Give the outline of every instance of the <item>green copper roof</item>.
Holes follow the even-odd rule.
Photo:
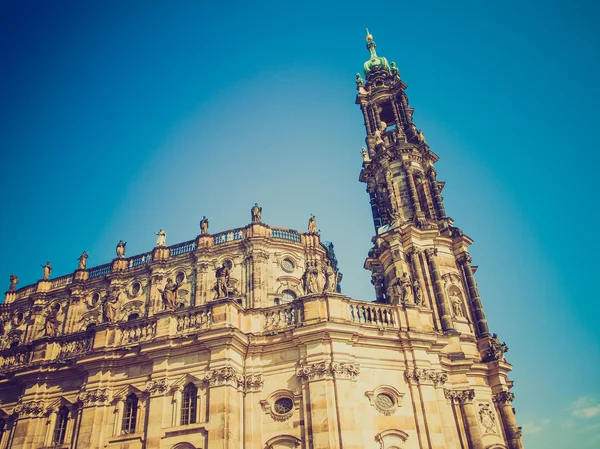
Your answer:
[[[369,51],[370,55],[370,59],[364,63],[364,72],[367,79],[371,73],[377,71],[384,70],[391,74],[390,65],[385,57],[377,56],[376,51],[376,45],[371,34],[370,35],[367,28],[367,38],[366,36],[367,44],[366,46]]]

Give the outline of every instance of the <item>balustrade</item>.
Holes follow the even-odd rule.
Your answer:
[[[133,268],[147,264],[151,262],[152,262],[153,258],[152,252],[147,253],[134,256],[129,259],[129,268]]]
[[[242,229],[238,229],[229,231],[214,235],[214,244],[217,245],[225,243],[231,241],[240,240],[244,237]]]
[[[59,288],[60,287],[71,283],[73,279],[73,275],[67,275],[54,279],[51,283],[51,289]]]
[[[269,309],[264,312],[265,318],[265,329],[270,330],[284,327],[297,325],[303,321],[303,308],[302,303],[291,303]]]
[[[182,332],[190,330],[208,329],[213,322],[212,319],[212,313],[210,308],[206,308],[201,310],[186,311],[185,313],[180,313],[177,317],[177,332]]]
[[[195,240],[189,241],[170,246],[170,256],[176,256],[188,253],[193,251],[197,249],[197,244]]]
[[[93,278],[109,274],[112,270],[112,265],[113,264],[110,263],[102,265],[93,268],[89,270],[89,278]]]
[[[157,328],[156,321],[144,322],[121,325],[120,330],[121,335],[119,340],[119,344],[132,344],[151,340],[155,337]]]
[[[352,302],[349,304],[350,314],[350,320],[355,323],[371,325],[382,327],[389,327],[398,328],[398,324],[395,315],[394,309],[387,306],[364,303]]]
[[[17,291],[17,299],[21,299],[27,297],[32,294],[36,292],[37,286],[38,285],[34,284],[22,288],[18,290]]]
[[[301,236],[298,232],[286,229],[271,228],[271,234],[272,238],[277,239],[286,240],[296,242],[301,242]]]
[[[5,351],[4,354],[0,355],[0,371],[4,371],[9,370],[16,367],[28,364],[31,359],[31,350],[29,350],[16,352],[12,351]]]
[[[79,338],[71,339],[65,341],[59,342],[60,348],[58,358],[60,360],[70,359],[83,354],[87,353],[92,348],[93,344],[93,337],[88,334],[81,336],[80,334]]]

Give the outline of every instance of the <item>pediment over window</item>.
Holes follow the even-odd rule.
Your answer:
[[[113,395],[113,399],[114,401],[125,400],[125,398],[130,395],[129,394],[133,393],[140,398],[143,396],[144,392],[136,387],[132,385],[127,385],[119,390]]]
[[[184,375],[179,378],[170,386],[171,390],[183,389],[187,384],[192,383],[198,387],[200,387],[203,385],[202,380],[188,373]]]

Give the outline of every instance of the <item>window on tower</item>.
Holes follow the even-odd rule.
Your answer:
[[[125,401],[124,408],[123,418],[122,423],[122,435],[135,433],[136,425],[138,404],[138,400],[137,396],[132,392]]]
[[[189,383],[184,389],[183,392],[181,414],[181,425],[186,425],[196,423],[197,411],[197,387],[193,383]]]
[[[65,405],[59,409],[58,413],[55,427],[54,431],[53,440],[54,445],[59,445],[64,444],[66,433],[69,416],[69,410]]]

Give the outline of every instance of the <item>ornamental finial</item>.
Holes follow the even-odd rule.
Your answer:
[[[366,28],[366,32],[367,34],[366,39],[369,43],[370,42],[373,40],[373,37],[369,32],[368,28]]]

